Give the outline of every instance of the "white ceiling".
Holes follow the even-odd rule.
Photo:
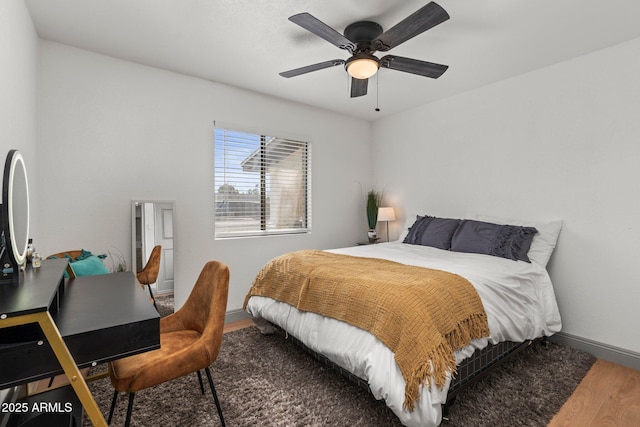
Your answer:
[[[350,55],[287,20],[289,16],[306,11],[341,33],[348,24],[361,20],[371,20],[379,23],[386,30],[427,3],[426,0],[35,0],[25,0],[40,38],[46,39],[127,60],[243,88],[369,120],[374,120],[404,110],[550,65],[640,36],[640,0],[466,0],[437,0],[452,18],[393,49],[388,53],[449,65],[449,69],[437,80],[383,68],[370,82],[368,96],[349,98],[349,79],[343,67],[339,66],[287,79],[279,76],[279,72],[332,59],[346,59]]]

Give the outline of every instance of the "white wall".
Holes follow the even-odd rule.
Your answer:
[[[563,320],[563,332],[640,353],[640,282],[636,268],[640,254],[640,119],[640,38],[617,46],[403,113],[377,122],[373,125],[375,182],[403,212],[463,217],[472,212],[533,219],[560,217],[565,223],[550,267]],[[398,234],[398,220],[393,231]]]
[[[107,57],[43,40],[40,51],[40,152],[43,185],[41,190],[42,232],[38,237],[46,254],[81,247],[96,253],[118,249],[129,261],[131,254],[130,203],[131,199],[175,201],[175,293],[178,306],[184,302],[205,262],[211,259],[223,260],[230,266],[231,280],[228,310],[239,309],[256,273],[270,258],[291,250],[353,245],[367,233],[360,187],[368,188],[371,179],[370,156],[370,126],[367,122],[206,81]],[[214,241],[213,214],[213,120],[270,132],[281,136],[296,135],[307,137],[312,142],[313,193],[313,233],[308,235]]]
[[[18,149],[24,158],[30,185],[31,217],[31,227],[32,235],[38,231],[38,190],[36,184],[38,180],[37,129],[37,78],[38,56],[38,39],[29,14],[23,0],[2,0],[0,4],[0,117],[2,121],[0,128],[0,168],[4,168],[4,163],[9,150]]]
[[[8,150],[19,149],[24,158],[28,177],[31,187],[31,230],[38,230],[37,191],[33,183],[37,181],[37,159],[36,152],[37,136],[36,132],[37,114],[37,55],[38,38],[23,0],[2,0],[0,4],[0,116],[2,120],[0,127],[0,172],[3,168]],[[0,402],[4,401],[10,389],[0,390]],[[0,175],[0,186],[3,179]]]

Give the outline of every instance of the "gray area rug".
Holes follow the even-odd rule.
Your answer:
[[[174,299],[173,294],[167,294],[155,296],[157,310],[161,317],[164,317],[174,312]]]
[[[382,402],[374,400],[369,393],[346,380],[333,370],[318,362],[279,334],[264,336],[254,327],[224,334],[221,352],[211,369],[227,426],[400,426],[398,419]],[[449,421],[443,421],[443,426],[545,426],[570,395],[595,361],[594,357],[586,353],[551,343],[548,347],[532,346],[496,372],[458,396],[456,403],[451,408]],[[206,395],[202,395],[194,374],[136,394],[132,422],[132,426],[216,426],[220,424],[214,403],[204,375]],[[90,388],[106,418],[113,391],[108,378],[90,383]],[[121,394],[112,425],[123,425],[127,398]]]

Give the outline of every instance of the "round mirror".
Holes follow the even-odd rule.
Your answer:
[[[3,230],[8,253],[9,257],[15,261],[17,267],[25,264],[29,233],[29,193],[26,169],[22,155],[16,150],[11,150],[8,155],[5,165],[3,188],[3,211],[5,224]]]

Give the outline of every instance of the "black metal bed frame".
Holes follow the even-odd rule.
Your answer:
[[[443,419],[447,419],[450,406],[454,403],[457,395],[481,380],[495,370],[521,352],[525,350],[530,346],[538,342],[546,346],[546,337],[533,340],[527,340],[523,342],[515,342],[507,341],[496,344],[490,344],[486,347],[480,350],[476,350],[471,356],[463,360],[457,367],[457,371],[451,382],[448,392],[446,402],[443,406]]]
[[[449,408],[455,401],[456,397],[462,392],[485,377],[513,357],[535,343],[540,342],[546,346],[546,337],[520,342],[513,342],[507,341],[496,344],[491,344],[480,350],[476,350],[472,355],[461,362],[454,377],[451,382],[448,392],[446,402],[443,406],[443,419],[447,419]],[[325,356],[309,348],[300,340],[278,327],[285,335],[285,339],[290,340],[316,360],[332,368],[348,380],[370,393],[369,383],[333,362]]]

